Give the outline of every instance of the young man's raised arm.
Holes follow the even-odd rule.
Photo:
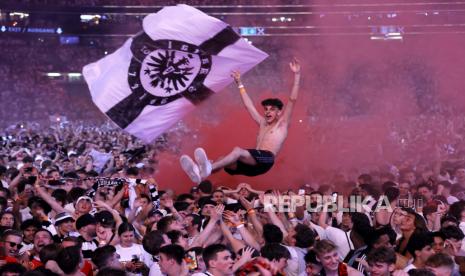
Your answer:
[[[294,81],[293,86],[289,100],[285,108],[283,115],[283,121],[287,124],[289,124],[293,109],[298,95],[300,84],[300,68],[301,70],[300,64],[298,60],[294,58],[292,62],[290,64],[290,68],[293,73],[294,71]]]
[[[251,116],[257,123],[258,124],[260,124],[263,119],[262,117],[257,111],[251,99],[246,92],[244,86],[241,81],[240,77],[240,73],[237,71],[232,71],[232,76],[238,86],[241,96],[241,98],[247,110]]]

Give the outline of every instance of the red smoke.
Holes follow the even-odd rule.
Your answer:
[[[279,53],[269,52],[270,58],[278,59],[279,67],[269,72],[270,79],[278,72],[282,72],[281,77],[285,80],[278,96],[272,93],[266,76],[262,76],[261,84],[251,86],[244,80],[245,85],[260,111],[260,100],[270,96],[279,97],[286,102],[292,81],[292,74],[288,68],[288,63],[293,54],[302,61],[304,82],[301,89],[287,139],[273,167],[267,174],[256,177],[232,177],[222,171],[210,178],[216,184],[234,187],[241,182],[247,182],[260,189],[275,188],[296,188],[315,179],[320,171],[340,172],[367,169],[406,159],[399,145],[392,140],[392,125],[403,126],[412,116],[444,114],[444,108],[450,109],[447,114],[459,114],[465,107],[463,92],[465,71],[465,57],[462,52],[465,40],[461,34],[404,34],[404,41],[371,41],[369,35],[328,35],[293,38],[270,38],[269,44],[277,45],[282,49]],[[215,96],[208,104],[201,105],[185,122],[189,127],[198,131],[198,138],[185,137],[183,152],[192,155],[194,148],[202,145],[211,159],[215,159],[231,151],[233,147],[254,148],[258,129],[243,106],[234,86]],[[158,178],[162,188],[170,187],[184,191],[188,190],[192,185],[180,168],[178,161],[179,156],[161,156]],[[425,158],[436,141],[429,139],[423,144],[417,143],[418,151],[411,154],[408,158]],[[339,18],[332,22],[321,23],[351,25],[347,21]],[[433,128],[431,136],[443,139],[444,134]],[[308,24],[316,24],[314,19],[309,19]]]

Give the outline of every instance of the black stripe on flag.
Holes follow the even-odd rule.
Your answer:
[[[106,115],[120,127],[123,129],[133,122],[142,112],[146,106],[151,104],[150,102],[156,99],[156,97],[148,93],[141,94],[137,93],[132,93],[122,100],[105,113]],[[166,100],[166,104],[182,97],[183,95],[179,94]]]
[[[184,94],[183,92],[183,96],[193,104],[195,105],[199,104],[206,99],[215,93],[210,89],[202,84],[201,85],[195,92],[196,93],[191,93],[187,91]]]
[[[232,28],[233,27],[228,26],[211,38],[205,41],[200,45],[199,44],[199,48],[205,52],[210,55],[216,55],[229,45],[234,44],[238,39],[239,41],[240,37]]]

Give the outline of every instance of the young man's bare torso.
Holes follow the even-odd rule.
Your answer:
[[[194,153],[195,163],[188,155],[183,155],[180,159],[181,166],[193,182],[199,183],[213,172],[219,171],[224,168],[226,172],[233,175],[237,174],[249,176],[254,176],[266,173],[273,166],[275,157],[279,153],[288,133],[288,128],[291,116],[298,93],[300,80],[300,64],[295,58],[290,64],[290,68],[294,75],[294,83],[288,103],[283,111],[283,103],[278,99],[267,99],[261,102],[264,109],[263,116],[258,113],[251,99],[246,92],[244,86],[241,81],[239,72],[233,72],[232,76],[238,86],[244,105],[251,116],[259,126],[259,132],[257,138],[257,144],[255,149],[244,149],[236,147],[227,155],[212,163],[209,161],[205,152],[202,148],[197,148]]]

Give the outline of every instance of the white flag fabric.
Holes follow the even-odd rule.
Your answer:
[[[164,8],[158,12],[145,17],[143,21],[143,31],[126,41],[122,47],[94,63],[86,65],[83,69],[83,75],[89,87],[93,102],[104,113],[121,128],[146,142],[150,142],[168,129],[210,96],[220,91],[232,82],[230,75],[232,70],[238,70],[243,74],[266,58],[267,54],[253,46],[240,36],[227,24],[187,5],[178,5]]]

